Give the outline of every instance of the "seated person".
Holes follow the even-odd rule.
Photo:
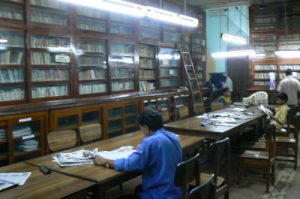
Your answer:
[[[217,101],[217,102],[222,103],[223,103],[224,106],[227,106],[231,104],[232,103],[231,98],[231,91],[230,93],[229,88],[225,88],[222,90],[223,94],[223,95],[218,98]]]
[[[277,132],[281,130],[286,123],[287,121],[287,117],[289,109],[288,105],[287,104],[288,98],[287,94],[280,92],[282,93],[278,93],[276,97],[276,104],[279,106],[275,108],[275,115],[273,116],[271,116],[271,123],[275,125],[276,129]]]
[[[145,137],[139,146],[136,152],[133,153],[127,158],[118,159],[114,161],[106,159],[100,156],[96,156],[95,161],[96,165],[104,166],[121,171],[140,171],[143,173],[142,178],[142,183],[141,192],[131,195],[120,197],[123,198],[128,198],[132,199],[137,198],[147,199],[166,198],[178,199],[181,198],[181,188],[174,186],[174,180],[177,164],[182,161],[182,152],[178,137],[172,133],[163,129],[163,123],[161,114],[155,110],[149,107],[147,107],[138,117],[138,122],[140,126],[142,133],[144,133]]]

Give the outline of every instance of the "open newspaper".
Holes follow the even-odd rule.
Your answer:
[[[273,112],[269,109],[263,105],[259,105],[258,108],[259,109],[263,112],[269,117],[273,116]]]
[[[99,155],[100,156],[104,157],[105,159],[114,160],[122,158],[126,158],[136,151],[133,146],[124,146],[112,151],[98,151],[98,148],[95,149],[91,151],[87,150],[80,150],[68,153],[61,153],[53,157],[54,162],[63,167],[66,166],[76,166],[86,164],[90,164],[94,163],[94,158]]]
[[[0,173],[0,191],[7,188],[18,185],[24,185],[24,184],[29,177],[30,177],[31,173],[32,172],[19,172],[15,173],[13,172],[10,172],[6,173]]]

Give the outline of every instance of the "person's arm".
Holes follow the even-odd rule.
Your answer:
[[[95,159],[95,164],[99,166],[105,166],[105,167],[114,169],[115,167],[114,161],[113,160],[109,160],[104,158],[101,156],[96,156]]]

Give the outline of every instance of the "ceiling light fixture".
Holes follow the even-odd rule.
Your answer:
[[[242,45],[246,45],[247,44],[247,40],[244,38],[237,36],[229,34],[223,33],[221,33],[221,39],[223,39],[223,40],[228,42]]]
[[[242,50],[232,51],[216,52],[211,54],[213,58],[225,58],[238,57],[249,56],[253,56],[255,55],[255,51],[253,50],[249,50],[250,49],[246,50]]]
[[[107,11],[141,18],[143,17],[147,17],[158,20],[184,26],[194,27],[198,27],[198,19],[184,15],[182,15],[172,12],[161,9],[148,6],[143,6],[138,4],[127,2],[120,0],[59,0],[61,1],[78,5]]]

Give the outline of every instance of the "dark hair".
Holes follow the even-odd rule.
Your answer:
[[[224,94],[224,92],[228,92],[229,90],[229,88],[227,87],[226,87],[221,90]]]
[[[139,114],[137,119],[138,123],[142,126],[148,126],[148,127],[151,131],[155,131],[163,127],[163,122],[161,113],[160,113],[156,110],[150,107],[146,107],[144,111],[145,112],[143,112]]]
[[[281,92],[277,94],[276,97],[277,98],[281,99],[283,101],[287,102],[288,101],[288,97],[286,93]]]
[[[285,73],[287,75],[292,75],[292,70],[291,69],[287,69]]]

